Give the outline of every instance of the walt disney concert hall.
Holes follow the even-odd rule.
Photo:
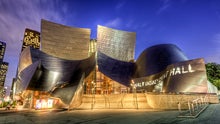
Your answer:
[[[134,57],[136,37],[136,33],[118,30],[102,26],[97,26],[97,39],[90,39],[91,29],[71,27],[43,20],[41,22],[41,32],[37,32],[26,28],[24,37],[23,46],[18,67],[17,78],[14,84],[15,89],[14,96],[21,96],[24,102],[23,106],[26,107],[39,109],[46,108],[90,109],[107,108],[149,108],[176,109],[176,102],[183,102],[196,97],[205,96],[209,95],[212,100],[209,102],[217,103],[215,96],[217,92],[217,88],[207,80],[205,64],[203,58],[189,60],[177,46],[172,44],[160,44],[145,49],[135,61]],[[169,106],[167,106],[169,101]]]

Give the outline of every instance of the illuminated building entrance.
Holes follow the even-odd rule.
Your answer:
[[[84,94],[115,94],[128,93],[130,92],[130,88],[123,85],[111,79],[107,76],[102,73],[97,69],[97,70],[91,73],[88,78],[85,79],[84,90]]]

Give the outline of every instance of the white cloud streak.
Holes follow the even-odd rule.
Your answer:
[[[44,19],[52,21],[59,23],[60,22],[65,23],[65,14],[67,11],[67,6],[66,6],[61,2],[63,1],[55,0],[48,1],[46,0],[36,0],[32,1],[28,0],[1,0],[0,3],[0,40],[4,42],[6,42],[6,51],[4,60],[5,62],[9,62],[9,68],[7,74],[5,85],[10,87],[12,80],[12,78],[14,78],[16,73],[19,56],[22,44],[22,41],[24,33],[25,28],[29,28],[35,30],[40,31],[40,25],[41,19]]]
[[[117,27],[121,25],[121,19],[120,18],[116,18],[106,23],[105,26],[110,27]]]
[[[125,4],[125,2],[120,2],[116,5],[115,9],[116,7],[116,10],[118,10],[122,8]]]
[[[168,9],[171,5],[171,0],[161,0],[162,2],[162,6],[158,9],[157,14],[159,14],[163,12]]]

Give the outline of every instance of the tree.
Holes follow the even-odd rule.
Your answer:
[[[214,63],[207,63],[206,65],[207,77],[209,81],[215,85],[218,89],[219,91],[220,89],[220,64]]]

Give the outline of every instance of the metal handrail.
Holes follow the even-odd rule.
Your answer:
[[[187,104],[188,108],[188,110],[186,112],[182,111],[181,104],[181,103],[181,102],[176,103],[178,104],[179,116],[177,117],[196,117],[207,107],[209,102],[208,101],[208,97],[206,96],[204,97],[200,97],[190,101],[190,99],[187,103],[185,102],[183,103],[182,104]]]

